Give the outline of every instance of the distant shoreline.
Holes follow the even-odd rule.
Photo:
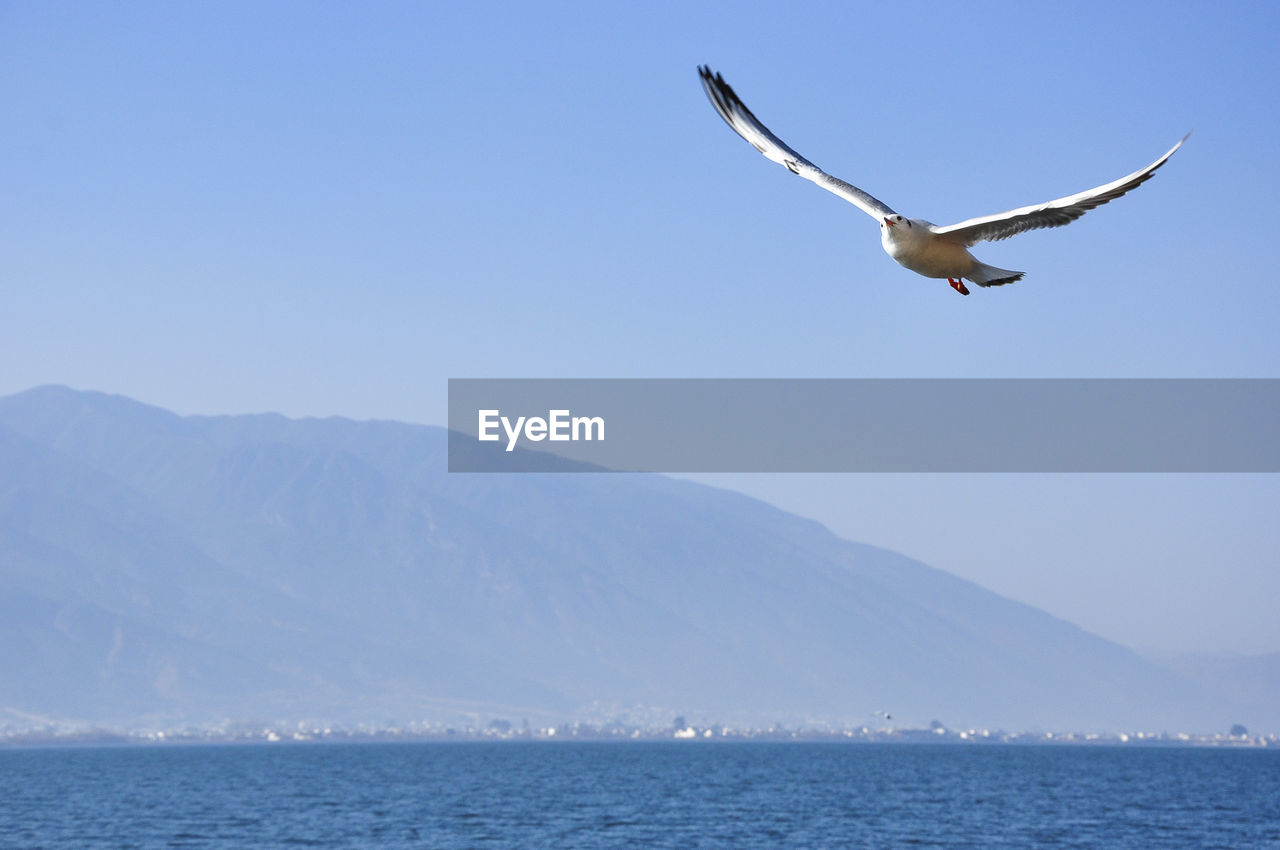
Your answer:
[[[0,733],[0,750],[83,748],[144,748],[194,746],[279,746],[361,744],[460,744],[473,743],[554,745],[580,743],[711,745],[734,743],[891,745],[898,746],[1021,746],[1151,748],[1163,747],[1280,750],[1280,735],[1202,735],[1158,733],[1095,733],[979,732],[921,729],[845,730],[721,730],[712,734],[688,735],[674,729],[630,729],[613,731],[549,728],[504,733],[476,730],[446,729],[432,732],[331,730],[303,731],[265,726],[253,731],[120,732],[108,730],[53,732],[40,731]]]

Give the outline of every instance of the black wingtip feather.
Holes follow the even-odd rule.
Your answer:
[[[732,88],[723,78],[720,72],[712,72],[709,66],[701,65],[698,69],[704,89],[717,111],[730,127],[738,131],[734,121],[737,116],[756,124],[760,123],[737,95]]]

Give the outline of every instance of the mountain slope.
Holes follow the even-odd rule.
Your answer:
[[[262,416],[182,417],[123,398],[48,386],[0,400],[0,605],[24,614],[0,627],[0,704],[21,713],[124,722],[146,716],[407,719],[460,710],[495,716],[578,716],[645,705],[733,722],[771,721],[786,717],[860,723],[882,707],[908,720],[1026,728],[1219,728],[1231,711],[1199,699],[1180,680],[1128,651],[1059,620],[895,553],[838,539],[821,526],[737,494],[650,475],[449,475],[443,429],[395,423]],[[43,678],[33,656],[64,672]]]

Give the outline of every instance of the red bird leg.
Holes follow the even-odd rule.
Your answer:
[[[951,287],[959,293],[963,295],[969,295],[970,293],[966,286],[964,284],[961,279],[948,278],[948,281]]]

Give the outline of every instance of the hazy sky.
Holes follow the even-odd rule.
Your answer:
[[[1280,377],[1280,284],[1271,265],[1280,107],[1279,10],[1271,3],[872,4],[0,3],[0,395],[51,382],[115,392],[186,413],[265,411],[443,423],[448,377]],[[1213,651],[1280,651],[1280,483],[1275,476],[745,476],[710,478],[820,519],[850,538],[898,549],[1135,647]],[[980,246],[986,263],[1028,271],[1022,283],[965,297],[896,266],[880,249],[875,223],[855,208],[767,162],[725,127],[701,93],[694,66],[706,62],[721,71],[758,116],[803,154],[905,213],[945,224],[1086,189],[1147,164],[1193,128],[1195,136],[1148,185],[1068,227]]]

